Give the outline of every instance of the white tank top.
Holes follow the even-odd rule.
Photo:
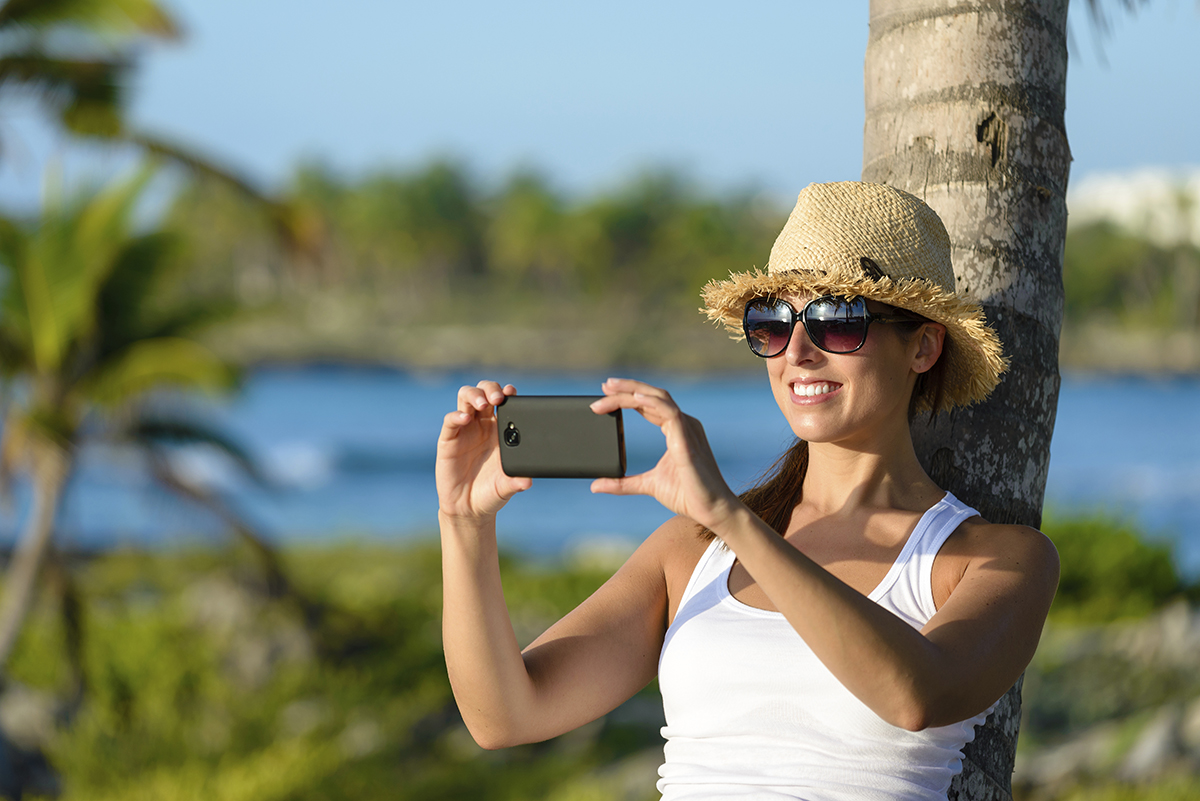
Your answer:
[[[886,723],[840,684],[780,613],[752,607],[735,599],[728,590],[728,577],[736,556],[716,539],[696,566],[664,642],[659,661],[659,681],[665,709],[665,759],[657,786],[665,801],[680,799],[805,799],[809,801],[884,799],[945,799],[951,779],[961,770],[962,749],[992,709],[960,723],[913,733]],[[935,614],[931,577],[933,561],[941,546],[960,523],[978,513],[948,493],[921,518],[889,572],[868,597],[918,629]]]

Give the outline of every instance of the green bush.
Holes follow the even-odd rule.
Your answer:
[[[1200,777],[1182,775],[1168,777],[1147,783],[1132,784],[1115,782],[1101,785],[1090,785],[1079,788],[1062,797],[1062,801],[1192,801],[1200,797]]]
[[[325,547],[290,550],[283,555],[293,582],[326,610],[325,632],[315,640],[292,609],[265,596],[250,563],[222,552],[109,553],[74,569],[86,607],[83,658],[88,683],[83,705],[44,748],[64,783],[63,801],[157,800],[170,801],[319,801],[386,799],[513,799],[621,797],[629,767],[638,793],[653,796],[653,766],[645,778],[646,753],[662,748],[657,728],[617,716],[545,743],[484,753],[461,724],[450,690],[440,643],[440,558],[436,548],[422,546]],[[522,637],[531,637],[581,601],[607,577],[606,571],[504,558],[502,566],[508,602]],[[69,694],[62,628],[52,594],[45,592],[14,656],[10,677],[22,684],[61,699]],[[653,686],[638,700],[643,706],[655,703]]]
[[[1097,623],[1145,615],[1184,593],[1187,588],[1175,565],[1171,545],[1152,541],[1130,524],[1100,515],[1068,517],[1051,514],[1043,522],[1043,531],[1053,541],[1059,552],[1061,573],[1058,591],[1050,613],[1054,620],[1071,623]]]
[[[653,684],[623,711],[550,742],[492,752],[479,750],[461,724],[451,695],[440,645],[440,563],[436,547],[337,547],[293,549],[283,555],[294,584],[327,609],[326,639],[309,647],[295,612],[264,597],[248,564],[220,552],[109,553],[76,567],[77,582],[86,606],[83,657],[88,686],[84,704],[46,747],[64,782],[64,801],[123,799],[322,799],[569,799],[654,797],[654,769],[662,747],[654,714],[660,702]],[[1051,516],[1044,528],[1060,550],[1063,580],[1052,614],[1069,622],[1092,622],[1143,614],[1169,601],[1184,589],[1167,546],[1147,542],[1131,527],[1097,517],[1073,519]],[[501,562],[507,599],[520,639],[528,640],[578,603],[608,577],[607,569],[506,558]],[[56,606],[46,592],[13,658],[12,679],[61,698],[69,685]],[[1168,689],[1160,681],[1120,708],[1097,703],[1079,712],[1040,702],[1041,716],[1028,722],[1031,735],[1142,708]],[[1051,666],[1027,678],[1032,699],[1040,687],[1064,698],[1074,690],[1103,688],[1110,673],[1099,668],[1094,680]]]

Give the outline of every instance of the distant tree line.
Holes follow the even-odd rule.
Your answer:
[[[1065,313],[1068,324],[1095,320],[1137,330],[1170,330],[1197,331],[1200,326],[1200,250],[1188,240],[1162,245],[1112,222],[1101,221],[1072,229],[1068,235],[1064,264]]]
[[[168,216],[175,225],[192,233],[196,279],[214,289],[222,285],[234,289],[244,303],[313,290],[411,291],[426,297],[484,291],[560,300],[642,295],[671,304],[697,305],[698,289],[708,279],[728,273],[729,268],[764,264],[772,238],[787,212],[778,203],[752,191],[711,197],[676,172],[649,172],[613,190],[570,199],[537,172],[521,171],[490,190],[458,163],[438,161],[409,172],[376,172],[354,180],[313,165],[297,170],[288,199],[305,213],[321,245],[319,258],[297,265],[272,252],[267,219],[248,211],[237,197],[218,186],[197,184],[179,195]]]
[[[560,323],[572,318],[625,321],[634,309],[649,333],[666,320],[695,325],[698,289],[713,277],[765,264],[774,237],[789,209],[779,200],[754,191],[708,194],[682,174],[666,171],[648,172],[616,187],[576,198],[558,190],[541,174],[524,170],[491,188],[456,162],[436,161],[408,171],[377,171],[353,179],[314,165],[298,169],[286,194],[304,238],[317,244],[311,253],[298,256],[281,251],[271,218],[219,184],[197,182],[178,194],[166,217],[169,224],[185,233],[190,244],[183,258],[192,266],[179,291],[222,296],[241,309],[274,309],[282,320],[315,297],[326,312],[340,301],[352,308],[350,324],[365,327],[454,321],[459,325]],[[1064,269],[1067,328],[1095,321],[1131,329],[1196,330],[1200,319],[1200,251],[1193,244],[1161,245],[1110,222],[1074,227],[1068,236]]]

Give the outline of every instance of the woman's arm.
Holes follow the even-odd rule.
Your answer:
[[[888,723],[912,730],[947,724],[974,716],[994,702],[1015,682],[1031,658],[1057,584],[1059,562],[1052,546],[1040,533],[1024,527],[967,523],[951,539],[967,552],[960,579],[934,618],[920,632],[829,573],[769,528],[734,495],[721,478],[698,422],[682,414],[666,392],[637,382],[618,380],[606,384],[607,397],[593,405],[598,412],[631,407],[663,429],[668,451],[652,471],[622,479],[597,479],[592,491],[652,495],[669,508],[708,527],[728,545],[770,600],[841,683]]]
[[[465,722],[477,743],[489,749],[554,737],[608,712],[653,679],[666,625],[667,595],[664,565],[680,535],[681,524],[669,523],[649,538],[606,584],[521,653],[503,596],[498,563],[495,514],[514,493],[529,486],[529,479],[510,479],[500,470],[493,408],[515,389],[484,381],[479,387],[460,390],[459,409],[446,417],[439,440],[437,471],[443,563],[443,647],[452,688]]]
[[[742,564],[827,668],[857,697],[890,724],[914,731],[952,723],[974,716],[992,704],[1016,681],[1031,659],[1057,585],[1059,560],[1046,537],[1027,527],[967,523],[953,537],[970,538],[972,552],[964,572],[952,593],[928,624],[919,631],[825,571],[743,508],[711,527],[737,555]]]

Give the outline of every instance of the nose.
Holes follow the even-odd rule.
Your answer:
[[[798,321],[793,330],[788,344],[783,354],[789,365],[796,366],[816,361],[822,357],[824,353],[812,341],[802,322]]]

